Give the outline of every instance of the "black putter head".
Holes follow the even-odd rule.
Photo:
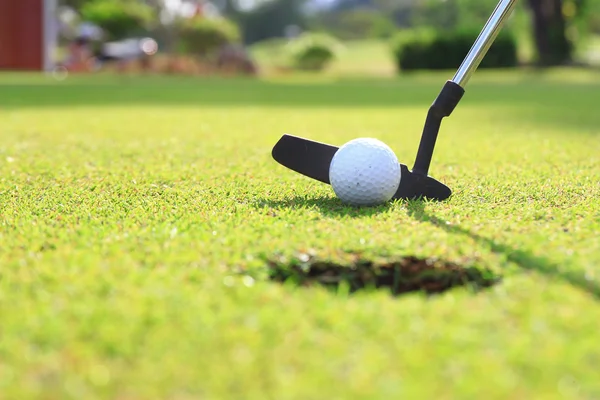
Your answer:
[[[431,106],[426,119],[414,166],[411,172],[406,165],[401,164],[401,180],[393,199],[424,199],[441,201],[450,197],[451,193],[450,188],[428,175],[428,171],[432,157],[435,144],[443,118],[450,115],[464,94],[464,89],[452,81],[447,81],[440,93]],[[329,167],[338,147],[331,145],[291,135],[284,134],[272,149],[272,157],[279,163],[288,168],[313,179],[329,184]]]
[[[291,135],[284,134],[275,145],[272,151],[273,158],[282,165],[301,174],[329,185],[329,169],[332,159],[339,147]],[[431,177],[410,171],[406,165],[400,163],[401,171],[401,181],[393,199],[416,199],[421,198],[441,201],[451,196],[451,190],[445,185]]]

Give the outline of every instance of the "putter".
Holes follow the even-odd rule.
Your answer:
[[[463,96],[467,83],[476,70],[516,5],[517,0],[500,0],[495,9],[452,79],[447,81],[438,96],[430,107],[426,119],[414,165],[411,171],[405,164],[400,164],[401,170],[401,181],[393,199],[426,199],[440,201],[449,198],[452,192],[450,188],[428,175],[436,141],[443,118],[449,117]],[[287,134],[284,134],[275,145],[272,150],[272,157],[280,164],[296,172],[329,185],[329,167],[338,147],[331,145]]]

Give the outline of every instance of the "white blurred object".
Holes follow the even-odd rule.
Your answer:
[[[157,53],[158,49],[158,44],[154,39],[150,38],[142,38],[140,42],[140,47],[143,53],[147,55],[153,55]]]
[[[107,57],[124,60],[125,59],[129,59],[136,58],[143,55],[154,55],[158,50],[158,44],[153,38],[132,38],[124,40],[112,42],[108,42],[103,45],[103,55]]]
[[[93,40],[97,40],[101,39],[102,35],[102,29],[95,25],[88,22],[84,22],[79,25],[77,32],[77,36],[83,38]]]

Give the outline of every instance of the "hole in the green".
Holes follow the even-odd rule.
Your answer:
[[[303,254],[291,262],[282,259],[276,260],[271,259],[268,263],[270,280],[282,283],[293,283],[299,286],[306,287],[314,285],[320,285],[337,291],[343,285],[350,294],[365,289],[387,289],[395,296],[412,292],[423,292],[427,294],[439,294],[455,287],[464,286],[474,290],[478,290],[492,286],[500,282],[500,277],[489,270],[472,266],[462,266],[456,263],[432,258],[419,258],[410,256],[387,262],[375,262],[357,257],[351,262],[344,265],[329,261],[319,260],[312,256]]]

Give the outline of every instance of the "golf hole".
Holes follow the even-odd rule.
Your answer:
[[[269,261],[269,276],[271,281],[282,283],[291,283],[297,286],[304,287],[320,285],[337,292],[344,290],[348,293],[355,293],[362,290],[388,290],[392,295],[396,296],[413,292],[420,292],[429,295],[439,294],[456,287],[466,287],[475,291],[490,287],[500,282],[500,277],[489,270],[471,266],[467,267],[454,263],[432,258],[419,258],[412,256],[404,257],[394,261],[377,263],[373,261],[356,258],[356,260],[344,265],[316,259],[313,255],[301,254],[293,263],[282,259]]]

